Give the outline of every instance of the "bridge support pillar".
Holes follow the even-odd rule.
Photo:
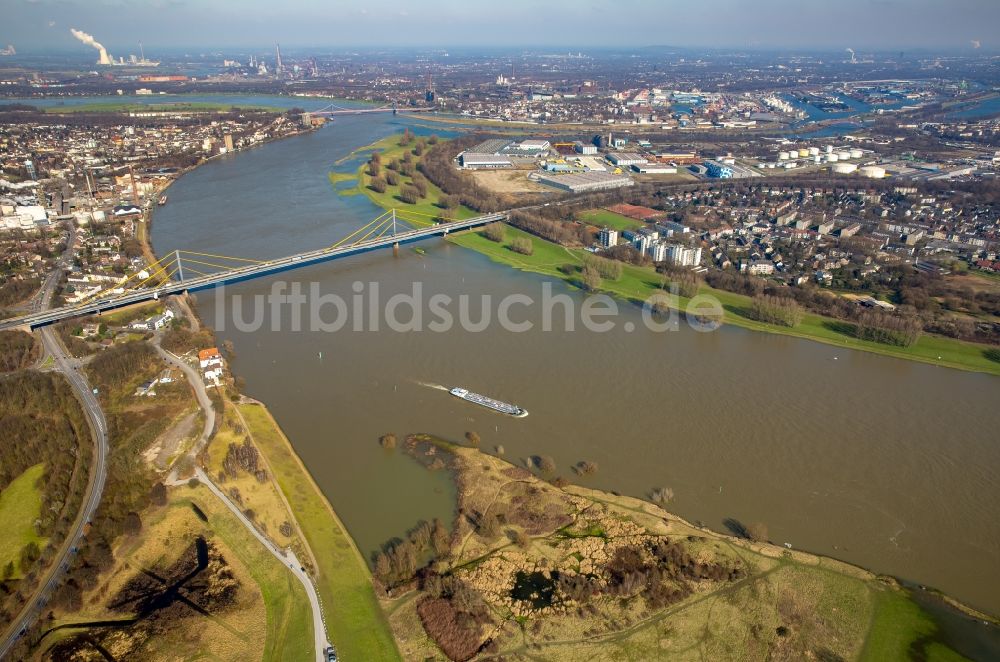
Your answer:
[[[397,242],[393,244],[393,253],[394,257],[398,257],[399,255],[399,243]]]

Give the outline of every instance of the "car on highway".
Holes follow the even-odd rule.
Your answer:
[[[335,650],[332,645],[326,648],[324,652],[327,662],[337,662],[338,658]]]

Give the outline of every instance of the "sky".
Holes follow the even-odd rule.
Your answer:
[[[365,0],[0,0],[0,45],[12,43],[22,52],[82,50],[88,48],[71,37],[71,27],[91,34],[113,52],[135,50],[135,42],[142,40],[148,52],[167,47],[211,49],[253,47],[279,42],[284,47],[307,46],[334,48],[405,46],[425,47],[550,47],[582,50],[599,47],[627,48],[654,45],[769,49],[839,49],[872,50],[931,49],[972,52],[978,46],[991,53],[1000,49],[1000,0]]]

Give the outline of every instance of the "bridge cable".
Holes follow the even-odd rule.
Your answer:
[[[246,262],[260,264],[265,262],[265,260],[261,260],[229,256],[185,250],[180,250],[179,253],[186,255],[194,255],[206,257],[220,258],[221,259]]]
[[[187,258],[184,262],[185,265],[191,263],[193,263],[211,267],[225,271],[231,271],[236,269],[230,265],[222,265],[204,261],[193,259],[195,258]]]
[[[374,219],[370,222],[330,246],[329,248],[337,248],[372,225],[386,217],[391,212],[387,211]]]
[[[136,283],[127,288],[123,286],[137,276],[151,267],[147,267],[137,271],[130,276],[109,287],[106,287],[86,297],[80,301],[79,306],[84,306],[95,299],[100,298],[116,289],[121,288],[126,292],[138,286]],[[154,266],[161,262],[161,260],[156,260],[149,266]],[[141,281],[143,283],[154,276],[149,276]],[[164,267],[161,267],[156,273],[162,271]],[[170,264],[168,262],[163,264]]]

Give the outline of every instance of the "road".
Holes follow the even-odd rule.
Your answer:
[[[61,582],[74,549],[80,545],[85,525],[91,520],[100,502],[106,479],[108,448],[108,431],[105,417],[98,401],[80,368],[80,362],[70,356],[53,329],[47,327],[39,331],[46,352],[54,358],[56,367],[69,381],[84,410],[90,426],[96,449],[87,491],[84,496],[83,505],[68,536],[54,558],[38,589],[22,610],[4,636],[0,645],[0,660],[4,657],[20,636],[21,632],[32,624],[39,616]]]
[[[310,578],[291,549],[281,550],[259,532],[253,524],[244,514],[211,480],[200,467],[196,467],[195,473],[198,479],[203,483],[214,493],[273,556],[286,565],[303,586],[310,602],[313,620],[314,642],[317,662],[322,662],[326,659],[324,653],[325,649],[329,644],[326,639],[326,631],[322,610],[317,592]]]
[[[108,447],[108,433],[106,420],[98,400],[80,369],[81,363],[70,355],[52,328],[40,329],[40,336],[45,353],[53,357],[56,369],[67,378],[81,404],[87,418],[95,445],[94,461],[83,503],[71,530],[53,560],[34,595],[30,598],[0,640],[0,660],[4,657],[20,636],[22,631],[31,625],[39,616],[63,578],[72,550],[79,547],[85,525],[92,519],[100,502],[106,478]],[[65,269],[72,259],[76,238],[76,227],[69,222],[69,234],[66,248],[56,267],[46,278],[31,304],[32,309],[42,311],[49,307],[57,285]]]
[[[158,332],[151,343],[161,358],[170,365],[177,367],[181,370],[194,390],[198,403],[204,414],[204,425],[200,436],[188,454],[196,457],[211,436],[215,425],[216,413],[201,375],[188,363],[174,354],[160,347],[161,336]],[[167,483],[175,483],[177,479],[177,465],[176,461],[168,476]]]

